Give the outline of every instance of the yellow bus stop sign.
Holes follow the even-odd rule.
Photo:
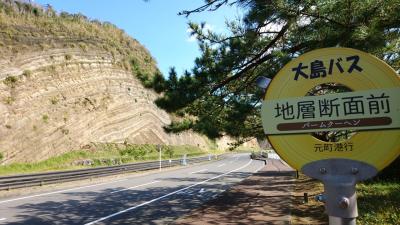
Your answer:
[[[262,121],[265,132],[271,144],[280,156],[292,167],[300,170],[305,164],[320,160],[338,158],[355,160],[370,164],[379,171],[391,163],[400,153],[400,80],[398,75],[391,67],[381,60],[369,54],[354,49],[344,48],[327,48],[317,50],[304,54],[285,65],[268,86],[262,106]],[[313,136],[311,132],[335,131],[350,130],[357,132],[352,137],[336,142],[331,142],[320,140]],[[310,90],[323,84],[333,84],[343,85],[353,92],[338,93],[316,96],[307,96]]]

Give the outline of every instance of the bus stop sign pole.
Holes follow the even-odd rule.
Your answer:
[[[356,193],[356,183],[360,181],[368,179],[376,175],[378,171],[372,166],[360,161],[345,159],[327,159],[325,160],[320,160],[306,164],[302,169],[302,172],[308,176],[322,181],[324,185],[324,192],[326,200],[325,203],[326,211],[329,216],[329,225],[356,225],[356,218],[358,215]]]

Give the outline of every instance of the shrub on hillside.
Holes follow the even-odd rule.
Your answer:
[[[123,156],[129,156],[134,158],[135,159],[143,159],[149,151],[144,145],[139,146],[135,145],[128,145],[125,149],[121,150],[120,151],[120,155]]]
[[[30,77],[32,73],[30,70],[24,70],[22,75],[26,77]]]
[[[171,158],[169,159],[173,158],[174,154],[174,151],[172,147],[170,146],[163,146],[162,150],[164,155],[168,156],[168,158]]]
[[[7,76],[5,80],[2,82],[6,85],[10,87],[14,88],[18,80],[19,79],[15,76]]]

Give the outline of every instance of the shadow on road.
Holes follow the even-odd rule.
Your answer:
[[[171,224],[180,225],[188,224],[193,225],[215,225],[228,224],[232,225],[237,224],[290,224],[290,216],[292,192],[295,184],[294,176],[295,172],[279,162],[271,159],[269,163],[263,170],[241,182],[228,191],[223,193],[219,198],[210,201],[198,209],[194,210],[189,214],[179,219]]]
[[[39,203],[25,204],[14,208],[19,212],[16,218],[19,222],[13,222],[8,224],[27,224],[31,225],[60,224],[84,224],[118,212],[162,196],[186,187],[192,184],[206,180],[207,178],[171,178],[167,179],[160,179],[162,185],[164,182],[170,186],[147,188],[143,190],[131,190],[123,191],[111,194],[110,193],[119,189],[111,188],[100,191],[68,192],[58,194],[59,198],[53,201],[47,201]],[[97,224],[168,224],[187,213],[191,210],[200,206],[206,202],[220,194],[222,189],[226,189],[232,184],[234,179],[248,177],[252,173],[233,172],[222,177],[180,192],[149,204],[121,214]],[[212,177],[220,175],[222,173],[205,173],[202,174]],[[176,183],[183,184],[185,185],[176,185]],[[224,182],[220,181],[224,178]]]

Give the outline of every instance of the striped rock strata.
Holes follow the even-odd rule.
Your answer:
[[[0,150],[4,156],[3,163],[37,161],[72,150],[79,149],[84,145],[94,142],[125,142],[140,144],[145,143],[179,145],[188,144],[206,148],[208,140],[204,137],[191,132],[186,132],[178,135],[165,133],[162,127],[171,122],[170,116],[154,104],[157,94],[143,87],[138,79],[130,72],[112,63],[115,59],[107,51],[84,51],[78,48],[58,48],[9,56],[1,55],[0,62]]]

